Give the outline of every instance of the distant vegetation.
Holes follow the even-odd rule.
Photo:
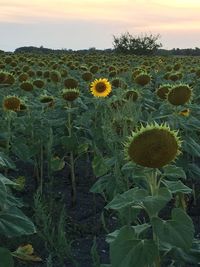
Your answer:
[[[113,42],[114,50],[117,52],[125,54],[145,55],[151,55],[155,54],[158,49],[158,48],[162,47],[162,44],[157,41],[161,38],[159,34],[155,35],[152,34],[148,35],[146,34],[138,36],[134,36],[132,35],[128,32],[121,34],[119,37],[113,36],[114,40]]]
[[[143,34],[136,36],[133,35],[128,32],[125,32],[118,36],[113,35],[113,48],[106,49],[102,50],[94,47],[87,49],[75,50],[79,53],[84,54],[92,53],[96,54],[104,52],[105,53],[129,54],[142,55],[149,55],[168,56],[172,55],[183,56],[200,56],[200,48],[197,47],[193,48],[188,48],[182,49],[178,48],[174,48],[170,50],[165,49],[161,49],[162,44],[159,40],[161,36],[158,34]],[[38,47],[32,46],[26,46],[24,47],[20,47],[15,50],[14,53],[23,53],[46,54],[56,54],[71,53],[75,52],[73,49],[56,49],[46,48],[42,46]],[[3,53],[5,51],[0,50],[0,53]]]
[[[200,56],[200,48],[196,47],[197,48],[185,48],[187,49],[174,48],[170,50],[164,49],[157,49],[154,54],[156,55],[163,56],[177,55],[184,56]],[[14,53],[34,53],[49,54],[54,53],[58,54],[65,53],[71,53],[75,51],[71,49],[58,49],[56,50],[48,48],[38,47],[28,46],[30,47],[20,47],[15,50]],[[97,49],[92,48],[94,49],[88,49],[78,50],[77,52],[85,54],[90,53],[96,53],[94,54],[101,52],[109,53],[118,52],[113,49],[107,49],[103,50]],[[4,51],[0,50],[0,53]]]

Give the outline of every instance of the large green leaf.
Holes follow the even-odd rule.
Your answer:
[[[116,195],[112,201],[107,205],[106,206],[105,208],[109,209],[114,209],[116,210],[124,208],[130,206],[134,204],[136,204],[136,205],[140,203],[144,200],[144,198],[148,196],[148,192],[145,190],[137,188],[132,188],[124,193]]]
[[[121,220],[122,225],[129,225],[133,223],[135,221],[136,221],[138,216],[140,212],[140,209],[137,207],[131,206],[127,206],[121,209],[118,209],[119,216],[120,222]]]
[[[8,249],[0,247],[0,267],[14,267],[14,263],[13,258],[10,251]]]
[[[192,137],[188,136],[186,137],[185,138],[183,146],[184,150],[191,155],[194,156],[200,157],[200,146]]]
[[[32,155],[31,151],[30,150],[29,146],[26,145],[26,144],[19,141],[20,142],[16,142],[13,144],[12,151],[20,160],[25,161],[29,161]]]
[[[198,250],[192,249],[188,250],[190,251],[185,251],[180,248],[175,247],[170,251],[169,255],[172,255],[173,259],[175,259],[177,262],[185,264],[186,263],[199,264],[200,262],[200,252],[198,248]]]
[[[25,235],[36,233],[36,230],[34,225],[30,220],[30,219],[25,216],[22,211],[15,207],[12,207],[7,210],[0,212],[0,234],[2,234],[9,237]]]
[[[158,255],[157,247],[154,241],[152,240],[140,239],[136,239],[136,237],[133,228],[126,226],[120,230],[120,231],[117,237],[114,241],[110,243],[110,250],[111,266],[114,267],[134,267],[132,266],[143,267],[151,264],[154,262]]]
[[[143,204],[145,207],[150,217],[151,216],[155,215],[163,208],[164,208],[167,203],[171,200],[172,196],[168,189],[163,187],[164,188],[160,188],[157,195],[153,196],[148,196],[144,199]]]
[[[13,206],[19,207],[20,208],[24,206],[24,205],[21,199],[18,198],[14,196],[10,193],[7,195],[6,201],[6,205],[10,207]]]
[[[185,250],[187,250],[191,248],[194,235],[194,228],[193,223],[191,219],[182,209],[176,208],[172,210],[172,219],[167,221],[161,219],[157,217],[156,217],[152,219],[152,223],[153,229],[160,241],[163,246],[171,249],[172,247],[176,247],[181,248]]]
[[[184,171],[181,167],[178,167],[174,165],[169,165],[163,168],[164,172],[164,174],[166,177],[173,178],[173,179],[178,178],[178,179],[181,178],[186,179],[186,175]]]
[[[15,169],[16,168],[14,163],[6,156],[8,155],[6,155],[2,152],[0,152],[0,168],[1,168]]]
[[[194,163],[190,163],[189,165],[188,163],[188,167],[187,165],[188,169],[189,177],[191,177],[191,178],[196,180],[200,179],[200,169],[198,165]]]
[[[106,189],[109,182],[110,176],[111,175],[106,175],[98,179],[92,187],[91,186],[90,192],[95,193],[101,193]]]
[[[106,163],[105,159],[100,155],[96,155],[93,160],[92,163],[93,171],[95,176],[99,177],[105,175],[108,171],[109,169],[107,164]]]
[[[191,189],[182,183],[180,180],[176,181],[165,181],[167,180],[163,181],[163,182],[168,188],[171,192],[172,193],[181,193],[188,194],[192,192],[192,189]]]
[[[5,184],[0,180],[0,205],[3,206],[5,204],[7,196],[7,192]]]
[[[17,185],[17,184],[4,176],[5,175],[0,174],[0,181],[4,183],[6,185]]]

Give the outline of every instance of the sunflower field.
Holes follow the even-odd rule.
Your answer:
[[[1,104],[0,147],[0,267],[45,267],[194,267],[200,265],[200,72],[200,57],[173,57],[118,55],[114,53],[98,52],[85,53],[77,52],[64,52],[58,54],[0,53],[0,100]]]

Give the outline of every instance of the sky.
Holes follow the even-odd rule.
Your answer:
[[[0,0],[0,49],[6,51],[12,51],[21,46],[42,46],[55,49],[71,49],[75,50],[93,47],[100,49],[112,48],[113,35],[117,36],[127,31],[134,35],[138,35],[142,33],[153,34],[160,34],[163,47],[167,49],[176,48],[191,48],[200,47],[200,0]]]

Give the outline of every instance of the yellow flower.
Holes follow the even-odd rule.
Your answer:
[[[105,97],[109,95],[112,90],[110,82],[107,79],[103,78],[104,79],[100,78],[101,79],[97,79],[92,82],[90,88],[92,94],[96,97]]]
[[[190,109],[185,109],[181,111],[180,110],[179,115],[181,115],[187,117],[190,115]]]

